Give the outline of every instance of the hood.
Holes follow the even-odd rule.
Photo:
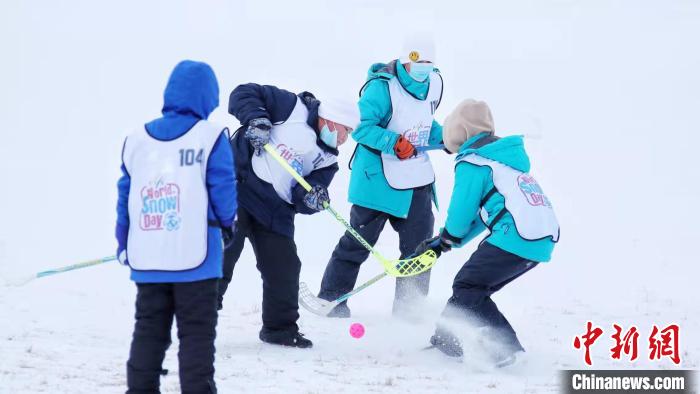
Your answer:
[[[318,128],[319,108],[321,103],[312,93],[306,91],[298,94],[298,96],[306,107],[308,111],[307,125],[316,133],[316,143],[323,151],[332,153],[336,156],[340,155],[338,149],[330,147],[320,140],[320,131]]]
[[[164,115],[170,112],[175,112],[181,114],[190,114],[202,119],[207,119],[213,110],[219,106],[219,89],[216,77],[212,69],[207,63],[186,60],[179,63],[172,72],[164,93],[164,105],[162,111]]]
[[[524,147],[523,136],[508,136],[487,144],[475,149],[471,147],[474,143],[488,135],[487,133],[482,133],[467,140],[462,146],[456,159],[458,161],[467,154],[476,154],[485,158],[496,161],[522,172],[530,172],[530,161]]]
[[[418,100],[424,100],[430,85],[429,79],[425,81],[421,82],[414,80],[405,69],[403,65],[398,60],[394,60],[388,63],[375,63],[369,68],[367,76],[367,82],[378,78],[386,80],[397,78],[404,89],[406,91]],[[439,73],[438,68],[433,68],[434,72]]]
[[[219,89],[216,77],[211,67],[206,63],[188,60],[178,63],[171,74],[164,92],[164,104],[162,110],[164,116],[146,124],[146,128],[153,137],[163,140],[171,140],[184,134],[200,120],[206,120],[211,113],[219,104]]]
[[[394,78],[396,75],[396,68],[395,66],[396,60],[386,63],[375,63],[371,65],[367,73],[367,81],[369,81],[377,78],[390,79]]]
[[[443,140],[446,149],[451,152],[457,152],[467,140],[484,132],[492,133],[495,129],[492,115],[488,106],[485,102],[472,99],[465,99],[445,118],[443,125]],[[483,138],[481,142],[487,142]]]

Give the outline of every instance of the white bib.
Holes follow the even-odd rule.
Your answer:
[[[442,93],[442,81],[440,76],[433,71],[430,75],[430,85],[425,100],[419,100],[414,97],[403,88],[397,78],[390,79],[388,84],[392,108],[392,117],[386,128],[403,136],[416,147],[428,146],[435,111],[439,103]],[[420,151],[415,157],[402,161],[392,154],[381,153],[384,174],[389,184],[392,188],[401,190],[410,189],[427,185],[435,182],[435,175],[428,154]]]
[[[559,236],[559,225],[551,204],[544,192],[535,179],[530,174],[521,172],[499,162],[485,158],[476,154],[469,154],[459,160],[481,166],[488,166],[492,170],[494,186],[499,193],[505,197],[505,208],[513,217],[519,235],[525,240],[536,240],[551,237],[554,242],[558,242]]]
[[[316,142],[317,138],[315,131],[307,124],[308,110],[298,97],[297,102],[289,118],[284,123],[272,126],[269,144],[273,146],[276,150],[303,178],[316,169],[327,167],[337,162],[337,156],[320,148]],[[267,152],[263,151],[261,155],[252,157],[252,168],[257,177],[272,185],[279,197],[288,203],[292,204],[292,189],[298,182]]]
[[[207,256],[208,196],[206,185],[206,171],[208,158],[215,143],[224,128],[202,120],[184,135],[172,141],[160,141],[150,136],[145,128],[137,130],[128,137],[125,143],[122,159],[131,179],[128,207],[130,222],[127,250],[128,261],[133,270],[181,271],[195,268],[202,264]]]

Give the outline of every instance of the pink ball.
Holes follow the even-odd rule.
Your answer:
[[[363,325],[359,323],[353,323],[350,327],[349,331],[351,336],[354,338],[358,339],[364,336],[365,332],[365,329]]]

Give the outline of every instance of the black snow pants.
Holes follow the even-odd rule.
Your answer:
[[[231,280],[234,268],[243,250],[245,237],[249,240],[252,246],[263,283],[263,293],[262,312],[263,330],[268,331],[272,336],[276,332],[285,332],[294,333],[298,331],[297,321],[299,317],[298,304],[299,279],[301,264],[294,240],[290,238],[271,231],[255,220],[250,213],[243,208],[239,207],[237,221],[233,243],[224,253],[224,273],[219,285],[220,298],[224,295]]]
[[[392,216],[383,212],[355,205],[351,209],[350,224],[366,241],[372,245],[376,243],[387,221],[399,235],[399,247],[402,258],[410,256],[414,253],[417,246],[424,240],[432,236],[434,221],[432,210],[432,186],[429,185],[414,189],[413,196],[408,214],[405,219]],[[321,285],[319,297],[328,300],[333,300],[351,291],[355,286],[361,265],[368,257],[370,252],[364,247],[349,233],[345,232],[333,252],[324,274]],[[409,311],[412,303],[416,298],[424,298],[429,291],[430,271],[415,276],[396,279],[395,297],[393,307],[394,315],[401,315]],[[338,307],[347,307],[345,302]]]
[[[159,393],[160,377],[164,372],[162,366],[166,351],[171,343],[171,329],[174,317],[177,323],[177,331],[180,344],[178,353],[180,385],[183,394],[217,393],[214,378],[214,360],[217,317],[217,279],[182,283],[157,283],[137,284],[136,312],[135,316],[136,320],[127,368],[127,394]]]
[[[466,319],[475,326],[488,327],[487,337],[501,347],[504,352],[511,353],[524,350],[513,328],[505,317],[498,309],[491,296],[506,285],[533,268],[539,264],[503,250],[486,242],[482,242],[477,249],[456,275],[453,284],[453,294],[447,304],[442,316],[450,318]]]

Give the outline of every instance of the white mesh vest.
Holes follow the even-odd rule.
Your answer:
[[[403,88],[397,78],[392,78],[388,83],[392,109],[392,117],[386,128],[403,136],[416,147],[428,146],[430,134],[435,111],[440,102],[442,91],[442,78],[433,71],[430,75],[430,84],[425,100],[419,100],[414,97]],[[391,188],[402,190],[424,186],[434,182],[435,176],[428,154],[424,152],[419,152],[416,157],[400,161],[394,154],[381,154],[384,174]]]
[[[505,198],[505,208],[513,217],[517,231],[522,238],[528,240],[537,240],[549,237],[556,243],[559,238],[559,225],[551,204],[544,192],[535,179],[530,174],[521,172],[499,162],[485,158],[476,154],[469,154],[459,160],[481,166],[491,167],[495,189]],[[482,214],[486,212],[482,209]]]
[[[314,170],[327,167],[337,162],[337,156],[320,148],[316,143],[317,139],[316,132],[307,124],[308,110],[298,97],[295,107],[287,120],[284,123],[272,126],[269,144],[273,146],[280,155],[303,177],[307,176]],[[272,185],[279,197],[288,203],[292,204],[292,188],[298,183],[268,152],[264,151],[258,156],[254,155],[252,159],[252,168],[257,177]]]
[[[208,195],[206,184],[206,171],[208,159],[215,143],[224,128],[202,120],[186,133],[175,140],[163,141],[151,137],[144,128],[137,130],[126,139],[122,159],[131,179],[128,206],[130,222],[127,246],[127,254],[130,266],[135,270],[181,271],[195,268],[202,264],[207,257]]]

